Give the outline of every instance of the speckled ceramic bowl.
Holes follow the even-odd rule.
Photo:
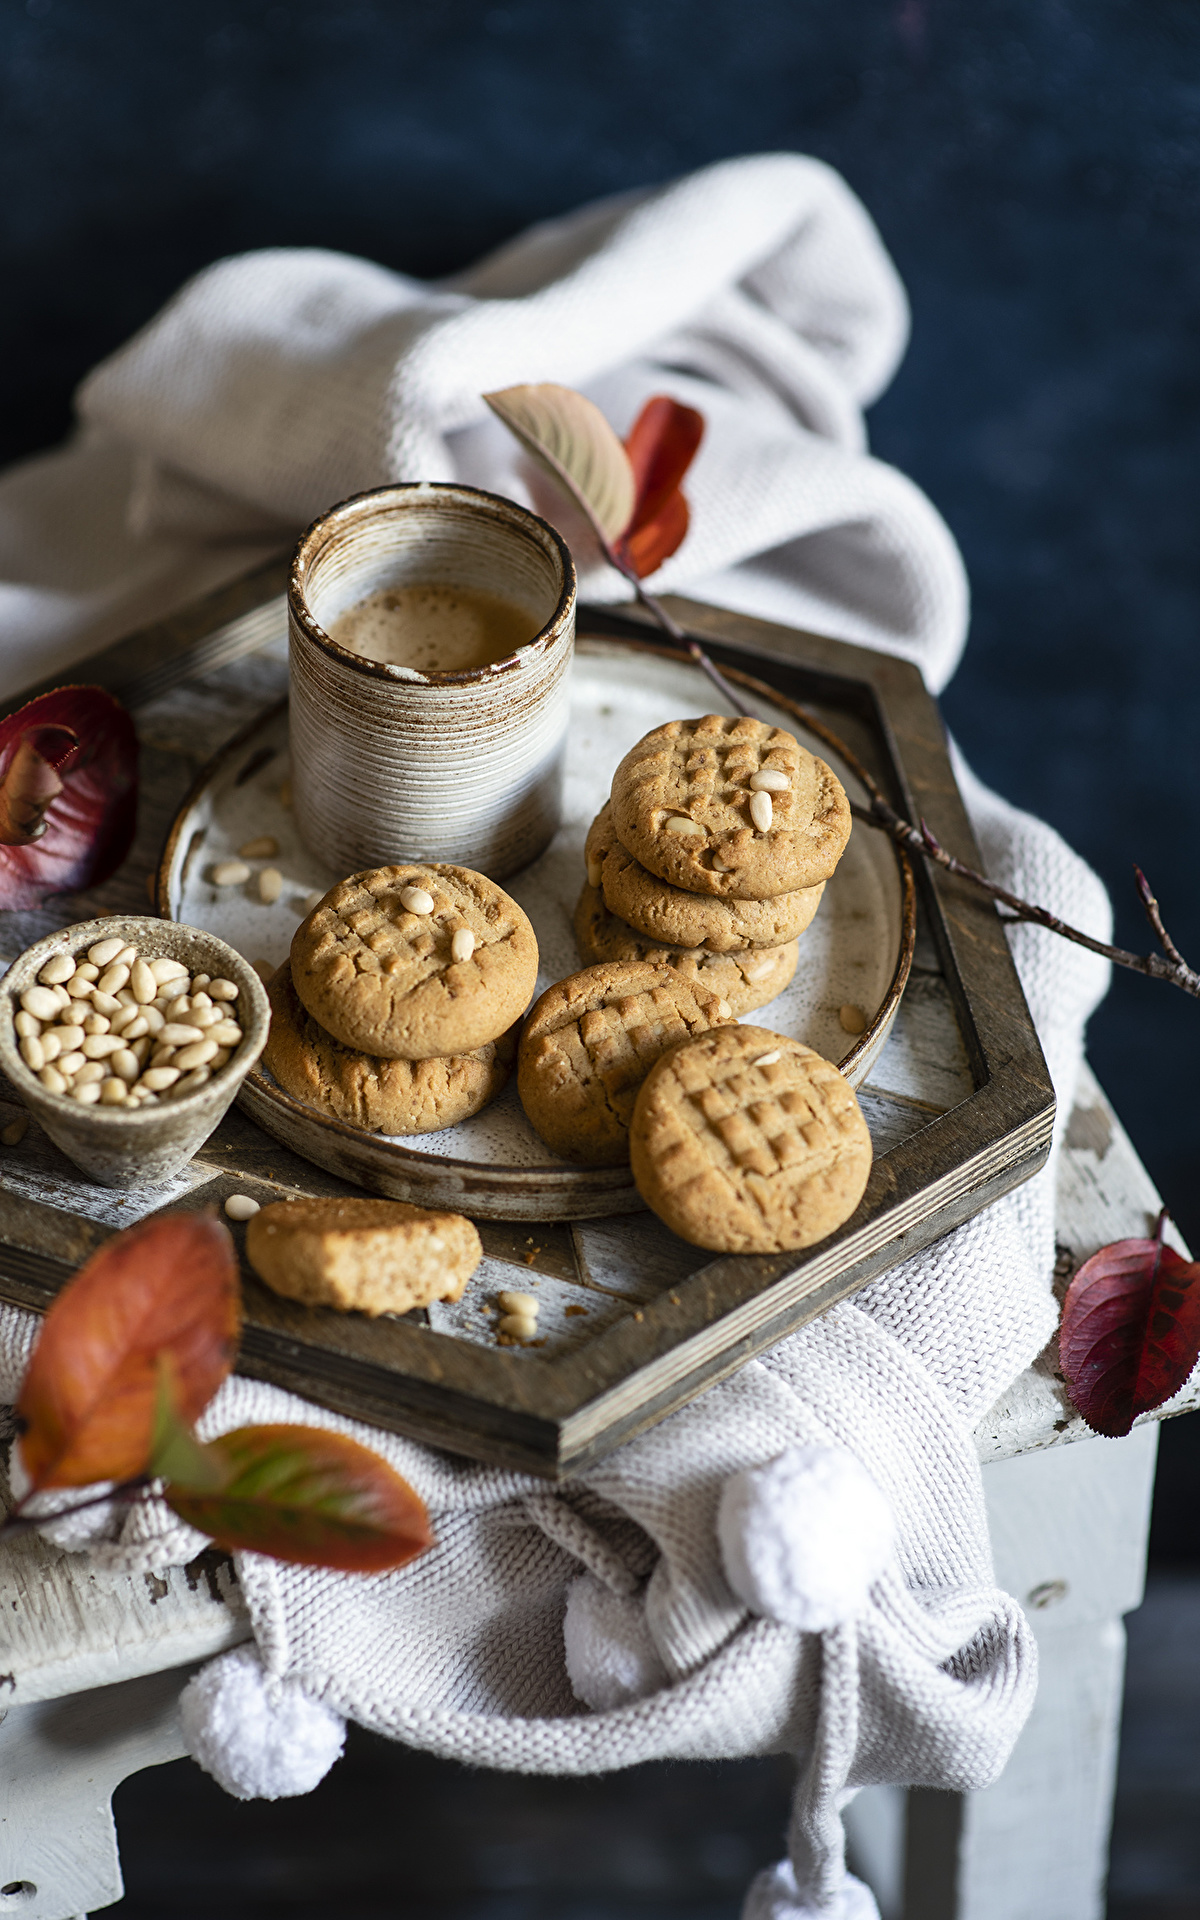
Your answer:
[[[246,1076],[261,1054],[269,1031],[269,1007],[262,981],[239,953],[212,934],[147,916],[111,916],[69,926],[38,942],[19,957],[0,980],[0,1066],[49,1137],[87,1177],[106,1187],[125,1189],[159,1185],[169,1180],[190,1160],[227,1111]],[[231,1059],[206,1084],[187,1095],[125,1111],[119,1107],[83,1106],[69,1096],[48,1091],[20,1056],[14,1022],[20,997],[55,953],[67,953],[79,960],[93,944],[116,935],[147,959],[169,958],[238,986],[238,1000],[230,1005],[245,1036]]]

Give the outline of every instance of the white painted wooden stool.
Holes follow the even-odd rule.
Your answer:
[[[1069,1407],[1051,1360],[1043,1356],[1008,1392],[977,1431],[1000,1583],[1026,1606],[1040,1642],[1041,1684],[1035,1709],[1002,1780],[986,1792],[968,1795],[881,1788],[861,1793],[845,1814],[854,1865],[875,1889],[885,1920],[1101,1920],[1125,1658],[1123,1616],[1141,1600],[1157,1437],[1153,1418],[1121,1442],[1095,1439]],[[190,1568],[140,1576],[106,1574],[27,1535],[0,1551],[0,1910],[30,1920],[69,1920],[118,1900],[123,1892],[110,1801],[115,1786],[130,1773],[183,1755],[176,1708],[180,1690],[197,1663],[249,1637],[249,1626],[237,1587],[220,1555],[208,1554]],[[1155,1188],[1086,1069],[1058,1177],[1058,1239],[1073,1265],[1110,1240],[1148,1232],[1159,1207]],[[1164,1412],[1185,1412],[1200,1396],[1191,1386]],[[23,1704],[2,1711],[18,1670]]]

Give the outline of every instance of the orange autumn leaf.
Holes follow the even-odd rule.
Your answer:
[[[226,1550],[254,1551],[283,1560],[353,1572],[383,1572],[402,1566],[434,1544],[427,1512],[415,1490],[381,1458],[344,1435],[311,1426],[280,1424],[246,1427],[219,1436],[204,1447],[205,1462],[223,1472],[223,1484],[215,1490],[188,1490],[173,1482],[166,1490],[167,1501],[179,1516]]]
[[[632,514],[615,547],[640,579],[654,572],[681,546],[689,525],[689,509],[679,486],[704,436],[704,418],[699,412],[661,394],[647,401],[624,443],[634,475],[635,496]]]
[[[119,1234],[105,1244],[59,1294],[47,1314],[21,1391],[17,1412],[24,1425],[20,1444],[24,1466],[35,1488],[82,1486],[101,1480],[126,1481],[146,1472],[153,1444],[162,1356],[169,1355],[179,1412],[187,1421],[196,1419],[231,1369],[240,1330],[240,1298],[235,1251],[228,1231],[212,1215],[169,1214]]]

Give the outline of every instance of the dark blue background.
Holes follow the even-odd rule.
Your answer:
[[[163,6],[160,0],[0,0],[0,170],[5,270],[0,315],[4,398],[0,458],[44,447],[67,431],[73,382],[151,313],[188,273],[223,253],[265,244],[324,243],[425,275],[448,271],[541,215],[736,153],[786,147],[818,154],[840,168],[878,222],[912,296],[915,334],[907,362],[870,419],[873,447],[926,488],[962,544],[975,593],[971,644],[945,709],[977,770],[1010,798],[1048,817],[1097,866],[1117,900],[1119,939],[1143,950],[1149,939],[1130,886],[1134,860],[1146,867],[1182,949],[1200,963],[1200,883],[1195,843],[1200,621],[1200,250],[1200,10],[1192,0],[512,0],[343,0]],[[1200,1245],[1200,1006],[1167,987],[1122,975],[1092,1028],[1091,1057],[1184,1230]],[[735,1912],[732,1881],[669,1900],[615,1873],[611,1899],[467,1897],[462,1913]],[[1184,1422],[1168,1429],[1155,1539],[1161,1555],[1200,1553],[1199,1486]],[[302,1893],[261,1882],[236,1915],[306,1911]],[[144,1908],[162,1913],[165,1887],[150,1876]]]

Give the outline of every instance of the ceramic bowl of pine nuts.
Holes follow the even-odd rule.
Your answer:
[[[112,1188],[158,1186],[181,1170],[220,1121],[265,1045],[271,1014],[261,979],[238,953],[219,938],[195,929],[149,917],[111,916],[65,928],[27,949],[0,979],[0,1066],[49,1137],[91,1180]]]

